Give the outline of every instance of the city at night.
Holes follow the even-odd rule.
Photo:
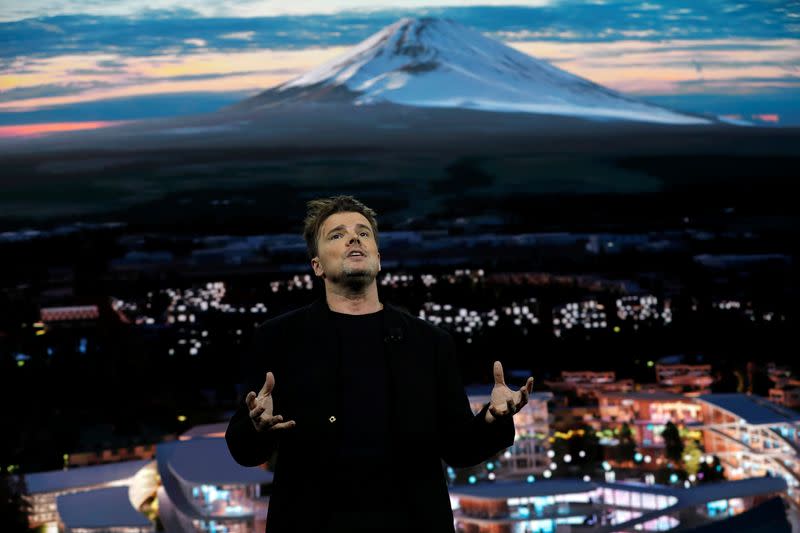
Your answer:
[[[71,0],[57,4],[11,1],[0,7],[0,258],[0,370],[3,416],[11,424],[0,447],[0,530],[48,533],[323,533],[346,532],[541,533],[667,531],[800,532],[800,366],[796,363],[798,214],[793,186],[800,163],[800,2],[510,0],[501,2],[331,0],[295,3],[167,0],[149,5]]]

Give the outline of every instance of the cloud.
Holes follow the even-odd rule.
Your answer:
[[[9,2],[4,8],[0,20],[10,21],[58,15],[80,15],[152,18],[177,15],[182,17],[209,18],[230,17],[241,18],[320,15],[330,15],[345,11],[370,11],[396,9],[414,10],[435,7],[509,6],[542,7],[558,4],[558,0],[436,0],[432,2],[428,0],[305,0],[297,2],[287,2],[283,0],[241,0],[235,3],[219,0],[155,0],[142,7],[142,2],[135,0],[120,0],[113,2],[101,2],[94,0],[27,0],[23,2]]]
[[[537,7],[509,6],[505,7],[469,6],[420,7],[424,2],[407,2],[396,9],[367,9],[297,16],[256,16],[264,2],[248,2],[236,4],[242,8],[253,7],[250,17],[238,17],[213,2],[157,2],[163,9],[102,16],[87,13],[0,23],[0,60],[24,55],[42,57],[71,53],[95,53],[106,52],[131,56],[157,55],[176,50],[186,53],[196,48],[225,51],[249,48],[290,49],[352,45],[401,17],[425,15],[450,18],[487,34],[507,40],[608,41],[635,39],[657,42],[667,39],[713,39],[718,37],[764,39],[797,38],[797,21],[790,10],[781,11],[764,6],[723,12],[717,0],[694,0],[690,14],[684,9],[652,9],[659,3],[616,1],[603,4],[570,1],[540,1]],[[215,17],[198,10],[201,4],[218,7]],[[636,19],[629,18],[631,14],[643,15]],[[53,12],[60,12],[57,4]]]
[[[41,30],[46,32],[58,34],[63,34],[66,32],[55,24],[50,24],[35,20],[29,20],[25,21],[28,27],[35,29]]]
[[[248,41],[252,41],[254,36],[256,32],[254,31],[243,31],[241,32],[236,32],[220,35],[219,36],[220,39],[239,40]]]
[[[81,102],[50,109],[0,112],[0,125],[12,125],[57,122],[101,121],[134,120],[213,112],[223,107],[237,102],[251,95],[251,92],[211,93],[201,92],[146,95],[122,98],[116,98],[87,102]]]
[[[400,2],[401,9],[366,9],[296,16],[248,16],[225,12],[223,3],[191,1],[181,3],[155,0],[155,10],[107,11],[105,16],[81,14],[0,23],[0,62],[4,75],[0,80],[0,111],[77,106],[85,100],[119,101],[126,98],[139,99],[162,93],[199,94],[258,90],[274,85],[319,63],[404,16],[424,15],[450,18],[566,70],[628,94],[677,94],[687,91],[739,92],[794,87],[800,56],[796,27],[792,12],[755,4],[732,10],[721,10],[719,0],[693,0],[690,11],[671,8],[671,2],[623,0],[588,3],[576,0],[542,1],[536,7],[520,6],[497,7],[470,5],[428,7],[422,2]],[[237,4],[237,9],[260,14],[267,3],[253,0]],[[303,8],[328,9],[314,0]],[[69,2],[53,6],[53,13],[60,12]],[[328,6],[341,7],[346,4],[328,2]],[[33,7],[44,0],[30,0]]]
[[[90,87],[65,84],[47,84],[30,87],[26,87],[14,88],[0,92],[0,103],[36,98],[79,94],[87,90]],[[96,88],[101,85],[95,85]]]

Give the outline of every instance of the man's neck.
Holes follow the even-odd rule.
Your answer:
[[[339,287],[334,287],[327,283],[325,287],[327,304],[332,311],[339,313],[355,315],[374,313],[383,309],[383,304],[379,301],[377,289],[377,284],[373,281],[363,292],[353,293],[347,291]]]

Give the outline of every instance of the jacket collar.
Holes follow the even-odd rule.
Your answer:
[[[308,322],[306,331],[310,332],[319,331],[318,339],[331,339],[335,333],[333,326],[329,307],[324,296],[314,301],[309,307],[307,317]],[[400,309],[393,305],[384,302],[382,329],[382,337],[387,345],[400,344],[404,342],[406,335],[406,328],[402,319],[403,313]]]

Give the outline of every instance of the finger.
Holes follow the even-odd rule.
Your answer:
[[[256,407],[252,409],[249,411],[249,415],[251,419],[256,419],[260,418],[265,409],[263,406],[256,406]]]
[[[529,394],[532,392],[533,382],[534,384],[534,379],[531,375],[526,382],[525,387],[526,392]]]
[[[523,394],[521,390],[520,391],[516,391],[512,393],[513,406],[514,405],[515,406],[515,410],[518,410],[520,405],[523,401]]]
[[[260,391],[258,395],[269,395],[272,391],[274,387],[275,382],[275,378],[272,372],[267,372],[265,382]]]
[[[520,392],[521,397],[520,401],[521,405],[518,407],[520,408],[528,403],[529,399],[529,393],[527,389],[523,388]]]
[[[272,416],[267,414],[263,414],[263,408],[261,408],[261,413],[253,418],[253,420],[257,427],[259,431],[270,427],[277,422],[282,421],[282,417],[280,415],[276,416]]]
[[[288,429],[294,427],[296,424],[294,420],[284,422],[275,424],[270,427],[270,431],[277,430]]]
[[[496,385],[505,385],[503,370],[502,365],[500,361],[495,361],[493,368],[494,380]]]
[[[256,393],[252,391],[250,391],[247,395],[245,400],[246,406],[247,404],[248,409],[252,410],[255,406]]]

